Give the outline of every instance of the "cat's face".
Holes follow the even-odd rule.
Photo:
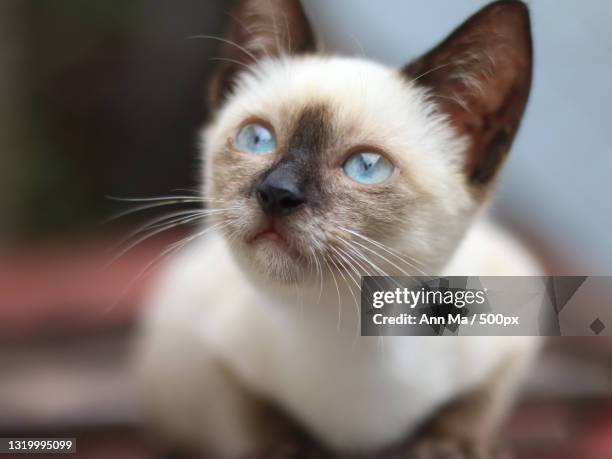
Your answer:
[[[530,39],[521,39],[525,49],[501,56],[492,55],[490,47],[483,47],[480,56],[467,44],[491,28],[491,18],[468,21],[455,40],[399,71],[360,59],[311,55],[313,38],[297,2],[260,2],[243,1],[236,14],[240,19],[230,37],[237,46],[227,48],[228,59],[241,65],[225,64],[213,84],[213,96],[220,106],[205,135],[206,195],[218,210],[214,222],[226,237],[236,256],[250,271],[283,282],[299,281],[325,271],[364,275],[433,273],[440,269],[453,251],[503,159],[517,127],[528,94],[530,74]],[[288,24],[271,37],[247,33],[240,24],[273,19],[280,14]],[[525,61],[512,78],[491,76],[496,64],[505,72],[516,56]],[[484,10],[481,14],[502,21],[509,15]],[[511,17],[526,17],[524,8],[510,8]],[[505,48],[500,44],[492,49],[497,53]],[[516,80],[525,80],[516,91]]]
[[[458,158],[462,145],[429,106],[423,90],[411,85],[399,72],[364,61],[338,58],[296,57],[262,62],[251,74],[244,74],[236,94],[220,112],[207,137],[207,195],[218,200],[215,207],[231,209],[218,218],[229,223],[223,230],[231,239],[240,256],[253,261],[254,267],[282,279],[294,279],[311,270],[316,255],[323,264],[334,254],[333,262],[346,265],[359,251],[371,256],[360,244],[371,245],[355,233],[397,248],[418,263],[437,265],[436,254],[448,251],[448,238],[439,235],[461,227],[472,204]],[[269,177],[289,190],[286,197],[278,188],[262,192],[276,202],[278,209],[262,203],[261,189]],[[291,202],[292,188],[299,202]],[[405,271],[418,273],[405,264]],[[281,201],[289,195],[289,203]]]

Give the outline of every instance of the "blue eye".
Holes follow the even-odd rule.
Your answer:
[[[342,168],[345,174],[352,179],[363,184],[377,184],[383,182],[391,176],[394,170],[392,163],[382,156],[375,153],[356,153],[348,158],[343,165]]]
[[[236,145],[242,152],[260,155],[272,153],[276,147],[275,139],[271,131],[262,125],[253,123],[254,124],[248,124],[241,128],[236,137]]]

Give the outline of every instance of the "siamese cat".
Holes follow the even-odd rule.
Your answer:
[[[358,58],[321,54],[309,23],[298,0],[241,0],[233,15],[221,62],[209,88],[213,116],[202,133],[202,199],[212,208],[208,227],[191,237],[191,243],[171,262],[156,287],[145,315],[139,352],[139,373],[147,413],[167,442],[210,458],[307,457],[314,447],[322,457],[359,457],[487,458],[496,456],[496,434],[538,346],[538,340],[530,337],[363,337],[359,335],[359,282],[363,275],[540,275],[539,266],[520,245],[478,215],[488,199],[518,129],[531,90],[532,48],[528,8],[521,1],[503,0],[487,5],[426,54],[399,69]]]

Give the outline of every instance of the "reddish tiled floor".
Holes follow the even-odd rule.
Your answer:
[[[146,267],[171,243],[179,239],[184,233],[176,232],[141,243],[112,264],[107,266],[118,250],[112,250],[118,238],[99,238],[65,242],[60,244],[15,249],[8,253],[0,253],[0,341],[13,338],[36,337],[43,335],[103,328],[121,324],[133,318],[158,264],[153,264],[145,271]]]

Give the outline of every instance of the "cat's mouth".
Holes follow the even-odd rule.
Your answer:
[[[247,243],[252,246],[264,245],[284,252],[294,257],[300,256],[296,248],[288,234],[288,231],[276,219],[266,218],[264,222],[255,230],[251,236],[247,238]]]
[[[267,241],[281,245],[287,246],[287,241],[282,232],[278,228],[274,221],[269,220],[247,241],[250,243],[255,243],[263,241]]]

